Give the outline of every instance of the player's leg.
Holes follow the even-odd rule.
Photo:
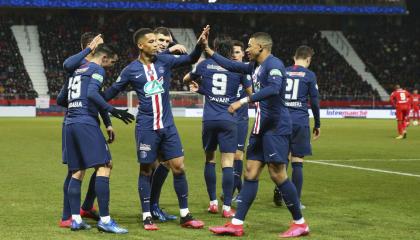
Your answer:
[[[70,171],[68,171],[63,185],[63,207],[61,221],[60,219],[59,225],[60,227],[67,228],[71,227],[71,210],[68,195],[68,189],[69,183],[71,179],[71,175],[72,175]]]
[[[218,133],[218,141],[221,154],[222,176],[222,187],[224,196],[222,212],[222,217],[230,218],[234,216],[235,212],[231,208],[232,199],[233,195],[234,178],[233,169],[234,156],[237,148],[237,124],[232,122],[226,121],[219,121],[219,128],[221,129]]]
[[[402,111],[404,121],[403,136],[404,139],[407,138],[407,126],[408,128],[410,121],[409,123],[409,118],[410,108],[407,108]]]
[[[160,196],[163,185],[168,175],[169,171],[169,167],[166,162],[162,162],[162,157],[159,155],[157,163],[153,172],[151,180],[151,197],[150,199],[151,211],[153,219],[157,219],[162,222],[170,220],[176,220],[177,217],[169,214],[165,212],[160,208],[159,203]]]
[[[181,226],[186,227],[197,228],[201,228],[205,225],[202,221],[194,219],[188,208],[188,185],[185,172],[184,165],[184,155],[182,146],[180,138],[177,130],[175,126],[171,126],[162,130],[162,141],[161,148],[164,159],[168,164],[173,174],[173,181],[174,187],[178,200],[180,211],[180,220]]]
[[[217,226],[208,228],[210,231],[216,234],[227,234],[237,236],[243,236],[243,222],[249,209],[251,206],[256,196],[258,190],[259,176],[264,166],[264,157],[262,149],[262,140],[260,136],[255,135],[251,135],[249,140],[249,144],[247,150],[247,161],[244,180],[243,186],[238,198],[237,210],[235,216],[230,223],[223,226]]]
[[[244,151],[248,130],[248,120],[244,121],[239,121],[237,126],[237,149],[234,158],[234,162],[233,166],[234,170],[234,192],[236,189],[239,195],[240,190],[241,192],[242,184],[243,162],[244,156]]]
[[[97,221],[99,220],[99,216],[98,212],[94,206],[94,202],[96,197],[95,191],[96,175],[97,175],[95,170],[90,177],[88,189],[86,194],[85,199],[80,210],[82,218],[83,217],[90,218],[95,220]]]
[[[71,211],[72,218],[71,229],[73,231],[89,229],[91,228],[89,225],[82,221],[80,214],[81,189],[81,185],[85,172],[86,166],[84,162],[84,153],[81,149],[81,146],[86,142],[80,141],[86,134],[83,130],[83,124],[72,124],[70,125],[66,125],[65,132],[65,138],[66,158],[68,167],[68,171],[71,172],[71,178],[68,185],[68,198]]]
[[[157,131],[149,130],[143,130],[138,126],[136,126],[136,133],[137,153],[138,161],[140,165],[138,181],[138,191],[141,205],[142,209],[142,215],[143,225],[145,230],[158,230],[158,227],[153,222],[150,207],[151,181],[151,177],[153,172],[153,167],[159,150],[159,146],[161,139],[160,135]]]
[[[398,108],[396,109],[396,113],[397,125],[398,133],[399,135],[394,139],[403,139],[404,125],[404,117],[402,112],[403,111]]]
[[[202,128],[202,143],[205,155],[204,178],[206,183],[207,191],[209,198],[209,206],[207,210],[210,213],[218,213],[218,202],[216,192],[216,170],[215,151],[217,148],[217,133],[218,129],[216,128],[215,121],[204,121]]]
[[[293,223],[288,230],[281,234],[280,237],[294,237],[306,235],[309,233],[309,228],[302,215],[300,207],[300,203],[295,185],[288,179],[287,172],[288,159],[289,155],[290,135],[265,135],[263,143],[264,145],[264,157],[268,163],[268,167],[271,179],[277,186],[277,187],[282,194],[285,204],[287,207],[293,218]]]

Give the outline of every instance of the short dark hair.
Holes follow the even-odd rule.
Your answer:
[[[86,32],[81,35],[81,37],[80,42],[83,50],[84,49],[85,49],[90,42],[98,35],[99,35],[99,33],[93,32]]]
[[[112,45],[108,45],[103,43],[97,46],[94,52],[94,56],[96,56],[100,54],[103,54],[110,58],[115,56],[117,53],[115,49]]]
[[[237,46],[241,48],[242,51],[244,51],[245,46],[243,42],[236,40],[232,40],[232,42],[233,46]]]
[[[139,39],[143,37],[147,34],[154,33],[154,31],[152,29],[148,28],[141,28],[137,30],[133,35],[133,41],[136,46],[137,44]]]
[[[272,49],[273,43],[272,37],[267,33],[263,32],[257,32],[253,34],[252,33],[251,38],[257,39],[256,40],[263,46],[261,47],[266,48],[270,50]]]
[[[295,52],[295,56],[293,56],[297,59],[305,59],[311,57],[315,54],[314,50],[310,47],[305,45],[302,45],[298,47]]]
[[[215,51],[217,52],[221,55],[227,58],[232,58],[233,48],[233,44],[231,38],[227,36],[221,36],[214,39],[213,44]]]
[[[157,34],[161,34],[165,36],[171,36],[171,32],[170,29],[162,26],[160,27],[158,27],[154,29],[154,33]]]

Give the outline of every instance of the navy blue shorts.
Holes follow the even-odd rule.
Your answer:
[[[237,150],[244,151],[245,147],[246,140],[248,132],[248,120],[241,120],[243,121],[238,121],[237,128]]]
[[[230,121],[219,120],[221,121],[204,121],[202,131],[202,139],[203,147],[205,151],[216,151],[218,144],[220,152],[227,153],[235,153],[237,149],[237,123]]]
[[[67,164],[66,155],[65,139],[65,125],[63,122],[62,127],[62,162],[63,164]]]
[[[104,137],[99,127],[86,124],[75,123],[75,124],[66,125],[64,129],[65,129],[65,148],[67,164],[70,171],[81,170],[109,163],[111,159],[111,157],[108,146]]]
[[[143,130],[140,126],[136,126],[135,134],[136,140],[137,157],[139,163],[148,164],[153,163],[157,159],[158,155],[163,158],[160,160],[166,161],[175,158],[184,156],[183,149],[179,135],[177,130],[175,126],[166,127],[162,129],[156,130]]]
[[[262,134],[254,135],[256,134],[251,134],[248,145],[247,150],[247,160],[258,160],[264,163],[281,163],[288,164],[289,145],[290,135],[282,135]]]
[[[312,155],[310,139],[311,137],[310,132],[310,128],[309,126],[293,124],[293,128],[290,143],[290,151],[292,156],[298,157],[302,157]]]

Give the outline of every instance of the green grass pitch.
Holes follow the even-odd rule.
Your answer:
[[[138,165],[136,159],[134,139],[134,124],[127,126],[114,119],[114,126],[117,135],[116,142],[111,145],[114,167],[111,180],[111,214],[121,226],[128,227],[129,235],[119,236],[100,233],[95,229],[75,233],[67,229],[60,229],[57,224],[61,215],[62,201],[62,185],[66,172],[66,167],[61,164],[61,118],[0,118],[0,178],[0,239],[201,239],[223,239],[213,236],[208,230],[208,226],[224,224],[226,220],[217,215],[211,215],[206,212],[208,201],[203,174],[204,158],[201,146],[201,119],[176,118],[176,123],[182,139],[185,151],[185,162],[190,193],[189,197],[190,209],[195,216],[205,221],[206,225],[202,230],[183,229],[175,222],[158,224],[161,230],[154,232],[143,231],[140,221],[140,207],[137,188]],[[396,122],[391,120],[341,119],[343,120],[322,120],[322,137],[312,145],[314,154],[309,160],[330,160],[323,162],[360,167],[364,169],[356,169],[306,162],[304,166],[304,184],[302,202],[308,207],[303,212],[311,228],[311,234],[306,239],[420,239],[420,127],[408,127],[408,139],[400,141],[394,139],[396,132]],[[246,219],[244,239],[278,239],[277,234],[286,230],[291,218],[285,207],[275,207],[272,202],[273,185],[265,170],[260,182],[258,195]],[[170,175],[163,189],[161,204],[168,212],[178,215],[178,207]],[[221,171],[218,171],[218,195],[221,191]],[[376,172],[365,170],[366,168],[385,170],[393,173]],[[398,175],[394,172],[410,173],[417,176]],[[85,191],[90,170],[83,186]]]

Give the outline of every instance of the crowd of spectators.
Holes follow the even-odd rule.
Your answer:
[[[17,97],[27,99],[31,99],[36,98],[37,94],[34,90],[30,79],[23,64],[23,60],[18,49],[16,41],[10,28],[10,24],[6,19],[0,18],[0,88],[0,98],[5,99],[9,99]]]
[[[389,93],[392,91],[395,84],[399,84],[404,87],[409,89],[414,88],[420,88],[416,83],[420,74],[420,40],[418,37],[420,33],[420,21],[415,18],[409,18],[402,22],[390,22],[385,19],[379,19],[375,22],[374,27],[365,28],[358,24],[346,31],[346,36],[366,65],[368,71],[372,73]]]

